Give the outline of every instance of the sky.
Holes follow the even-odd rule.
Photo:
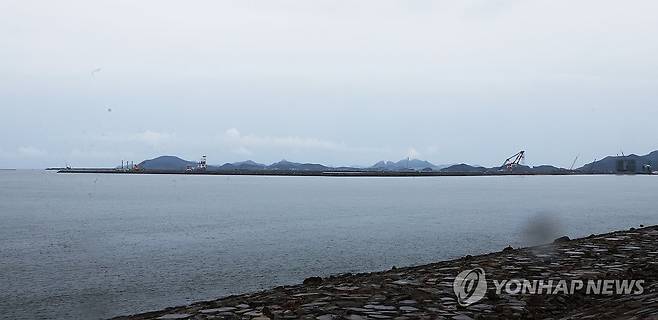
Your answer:
[[[652,1],[413,0],[183,1],[151,0],[64,0],[58,1],[2,0],[0,10],[0,168],[43,168],[51,166],[116,166],[123,160],[139,161],[161,155],[176,155],[193,161],[207,154],[210,165],[249,159],[268,164],[282,159],[338,165],[370,165],[380,160],[397,160],[407,157],[425,159],[437,164],[462,163],[495,166],[519,150],[526,150],[527,165],[551,164],[568,167],[578,155],[577,165],[620,153],[645,154],[658,148],[658,26],[658,2]]]

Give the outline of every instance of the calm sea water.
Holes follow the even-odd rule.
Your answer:
[[[658,223],[658,176],[438,177],[403,178],[241,177],[162,175],[123,175],[61,174],[39,171],[0,171],[0,317],[24,319],[95,319],[146,311],[301,281],[308,276],[380,270],[499,250],[508,245],[519,246],[545,241],[564,234],[572,237]]]

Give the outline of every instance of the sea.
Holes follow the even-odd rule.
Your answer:
[[[0,171],[0,319],[100,319],[149,311],[300,282],[307,277],[384,270],[497,251],[507,246],[520,247],[550,242],[560,236],[578,237],[658,223],[658,176],[637,175],[438,177],[302,177],[92,174],[66,174],[37,170]]]

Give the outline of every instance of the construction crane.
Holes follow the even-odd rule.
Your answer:
[[[573,170],[573,168],[574,168],[577,161],[579,157],[579,155],[577,155],[573,161],[569,170]]]
[[[523,151],[520,151],[514,155],[506,159],[501,167],[510,170],[519,165],[525,158],[525,151],[521,150]]]
[[[189,164],[186,168],[186,172],[194,172],[198,171],[202,172],[207,170],[207,159],[206,155],[204,155],[200,158],[202,159],[196,163],[196,166],[190,165]]]

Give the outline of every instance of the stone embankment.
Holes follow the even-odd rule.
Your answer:
[[[419,266],[392,269],[384,272],[339,275],[326,278],[313,277],[307,279],[300,285],[280,287],[256,293],[235,296],[142,314],[116,318],[128,320],[157,319],[344,319],[456,319],[460,320],[477,319],[658,319],[658,225],[570,240],[566,237],[557,239],[553,244],[521,249],[506,248],[500,252]],[[587,295],[583,290],[571,293],[543,294],[514,294],[502,291],[498,294],[491,279],[525,279],[554,280],[556,284],[560,280],[643,280],[643,293]],[[480,267],[486,272],[488,288],[483,298],[474,304],[464,307],[459,304],[453,289],[453,281],[459,272]]]

